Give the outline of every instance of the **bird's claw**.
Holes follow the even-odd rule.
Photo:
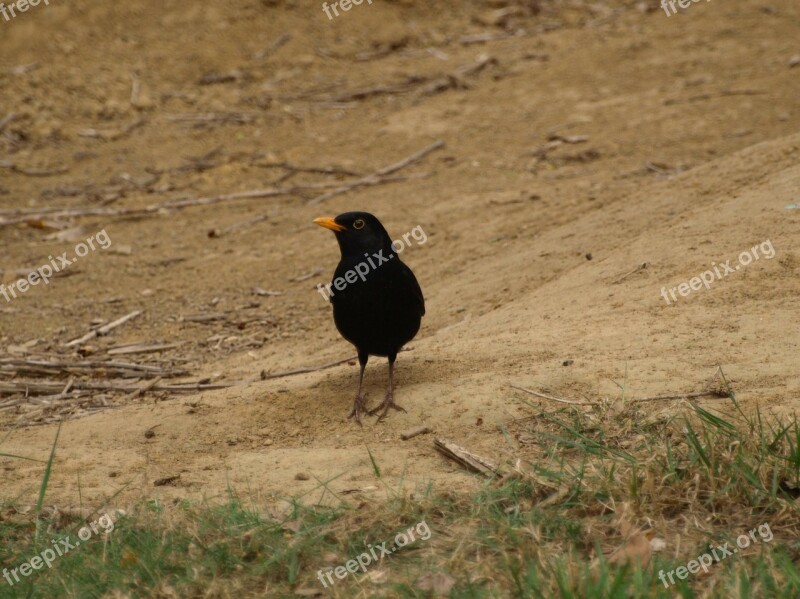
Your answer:
[[[372,414],[366,409],[367,399],[366,394],[362,395],[356,395],[354,402],[353,408],[348,416],[348,419],[354,418],[358,424],[363,426],[360,418],[362,413]]]
[[[393,394],[387,393],[382,403],[375,408],[367,412],[370,416],[375,414],[380,411],[381,413],[377,420],[378,423],[383,420],[388,413],[390,408],[392,408],[398,411],[407,412],[404,408],[395,403],[393,398]]]

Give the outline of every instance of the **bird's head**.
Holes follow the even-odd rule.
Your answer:
[[[341,250],[342,256],[353,256],[390,248],[392,241],[384,227],[374,215],[366,212],[347,212],[334,217],[322,217],[315,219],[314,223],[334,231]]]

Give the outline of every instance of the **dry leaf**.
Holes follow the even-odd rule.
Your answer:
[[[655,537],[650,540],[650,547],[653,552],[658,552],[662,551],[666,549],[667,545],[664,539],[657,537]]]
[[[126,548],[123,552],[120,562],[121,567],[131,567],[137,564],[139,560],[137,554],[133,551]]]
[[[623,545],[616,549],[608,558],[608,563],[615,563],[630,562],[637,563],[643,567],[647,565],[651,557],[652,551],[651,543],[646,532],[637,531],[627,538]]]
[[[419,578],[416,584],[417,588],[423,591],[432,592],[438,596],[443,596],[447,595],[455,584],[455,579],[441,572],[436,572],[436,573],[425,575]]]
[[[289,520],[291,521],[284,522],[281,527],[283,530],[290,531],[295,533],[299,531],[300,525],[297,520]]]
[[[28,226],[32,228],[47,230],[53,230],[58,231],[64,229],[66,225],[62,222],[54,221],[43,219],[30,219],[25,221]]]

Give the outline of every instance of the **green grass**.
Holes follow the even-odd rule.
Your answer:
[[[433,486],[415,496],[395,491],[381,504],[321,506],[296,498],[279,514],[274,505],[256,505],[230,490],[221,501],[203,503],[146,501],[116,521],[114,531],[97,536],[11,587],[0,577],[0,598],[273,597],[312,596],[314,591],[336,597],[427,597],[425,577],[440,571],[452,597],[615,598],[663,597],[786,598],[800,596],[800,573],[795,565],[800,559],[800,513],[796,504],[800,491],[800,429],[797,422],[766,421],[760,412],[746,416],[732,395],[734,410],[724,415],[695,406],[679,417],[657,418],[631,403],[618,412],[569,408],[553,414],[541,411],[514,426],[535,442],[518,449],[519,464],[500,480],[486,481],[479,492],[464,496]],[[11,501],[0,505],[0,568],[14,568],[66,534],[74,537],[83,520],[50,517],[42,508],[56,447],[54,442],[35,509],[22,514]],[[366,550],[366,543],[377,545],[424,520],[433,532],[429,540],[420,539],[368,568],[367,574],[350,575],[324,590],[316,574],[344,564]],[[689,560],[767,522],[774,537],[711,565],[707,575],[700,572],[665,588],[658,575],[686,565]],[[635,544],[643,539],[664,539],[665,549],[654,553]],[[377,480],[382,472],[371,451],[366,449]]]

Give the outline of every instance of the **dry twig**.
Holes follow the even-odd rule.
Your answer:
[[[130,320],[142,314],[141,310],[136,310],[112,322],[98,328],[77,339],[73,340],[63,345],[66,347],[70,347],[82,344],[99,336],[105,335],[112,330],[124,324]]]
[[[548,395],[528,388],[513,384],[510,384],[511,387],[536,396],[542,398],[562,403],[573,405],[598,405],[593,402],[585,402],[579,401],[560,398]]]
[[[442,438],[437,438],[433,441],[435,449],[447,457],[457,462],[468,470],[490,477],[497,475],[502,474],[498,467],[491,461],[467,450],[459,445]]]
[[[274,373],[268,373],[263,370],[260,376],[261,380],[266,380],[286,377],[319,371],[323,370],[348,362],[358,359],[356,355],[348,357],[316,367],[307,367],[286,371]]]
[[[642,402],[662,400],[669,400],[692,399],[703,397],[729,398],[731,393],[715,389],[705,389],[707,390],[696,392],[672,394],[668,394],[638,398],[631,398],[626,401],[635,402]],[[513,384],[509,384],[509,386],[535,396],[546,399],[562,403],[573,405],[586,405],[593,406],[600,405],[601,401],[593,402],[585,402],[551,396],[528,388]]]
[[[413,438],[419,435],[428,433],[433,432],[431,428],[425,425],[422,425],[401,433],[400,438],[403,440],[408,440]]]
[[[379,184],[385,182],[385,177],[406,167],[420,160],[432,152],[443,147],[444,143],[441,139],[432,144],[397,162],[381,169],[372,174],[352,182],[345,184],[338,188],[310,200],[307,204],[316,204],[332,198],[341,194],[363,186]]]
[[[254,60],[263,60],[267,55],[274,53],[278,49],[285,44],[291,39],[291,35],[287,33],[283,33],[269,46],[258,52],[253,55]]]
[[[643,262],[638,266],[634,269],[618,278],[611,283],[614,284],[618,284],[630,276],[639,272],[647,268],[648,264],[647,262]]]
[[[53,394],[60,395],[64,388],[63,383],[50,381],[14,381],[10,382],[0,382],[0,394],[10,395],[23,392],[26,396]],[[170,385],[156,384],[148,390],[158,391],[181,392],[191,392],[222,389],[245,384],[247,381],[220,383],[209,383],[197,381],[192,383],[168,384]],[[75,381],[73,389],[83,391],[111,391],[129,393],[136,390],[134,386],[121,384],[114,382],[107,382]]]

